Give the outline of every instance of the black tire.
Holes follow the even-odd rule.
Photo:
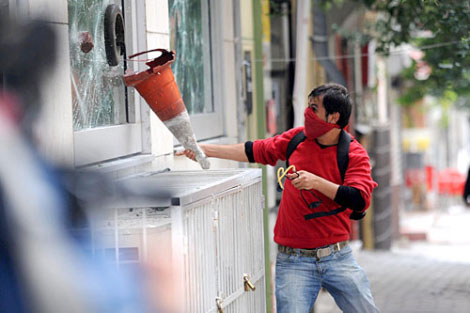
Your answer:
[[[124,21],[122,13],[118,5],[112,4],[108,5],[105,11],[104,22],[104,35],[105,47],[107,62],[110,66],[114,66],[118,65],[121,60],[120,56],[124,54],[125,50],[125,34]]]

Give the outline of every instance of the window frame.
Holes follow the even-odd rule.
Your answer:
[[[134,122],[125,124],[105,126],[74,131],[74,165],[78,167],[90,165],[105,161],[119,158],[149,151],[148,142],[149,141],[143,129],[149,125],[149,120],[142,117],[146,111],[143,101],[137,92],[128,89],[128,96],[133,97],[133,101],[128,101],[128,103],[134,102],[133,107],[129,108],[129,113],[135,117]],[[146,49],[145,5],[143,1],[137,1],[125,0],[123,10],[130,9],[131,15],[131,25],[127,25],[128,18],[126,22],[126,31],[132,30],[132,42],[127,44],[126,49],[127,54],[138,51],[142,51]],[[132,64],[128,63],[128,67],[132,67],[136,70],[142,70],[145,64]]]
[[[223,104],[225,95],[224,90],[225,86],[224,73],[224,61],[223,28],[213,26],[216,25],[223,25],[222,15],[223,9],[223,2],[216,0],[205,0],[205,5],[210,12],[209,27],[211,45],[210,48],[210,54],[212,82],[211,88],[212,92],[210,96],[214,111],[210,113],[200,113],[190,114],[191,125],[198,141],[225,136],[224,108]],[[174,145],[180,145],[178,141],[174,139]]]

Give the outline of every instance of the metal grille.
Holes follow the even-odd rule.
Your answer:
[[[213,208],[214,202],[210,202],[193,208],[186,209],[184,216],[184,233],[187,243],[184,262],[185,278],[184,284],[186,291],[186,312],[207,312],[215,306],[215,299],[217,295],[215,287],[216,285],[216,252],[213,219]]]
[[[260,183],[237,187],[216,196],[207,203],[194,206],[185,210],[185,233],[188,239],[187,255],[185,260],[187,293],[188,308],[187,312],[216,312],[215,297],[221,298],[224,312],[265,312],[264,261],[262,188]],[[250,275],[250,281],[255,284],[256,288],[254,292],[244,292],[244,274]],[[260,302],[255,300],[261,298]]]
[[[181,296],[186,313],[202,313],[219,312],[216,303],[217,298],[221,299],[221,306],[225,312],[250,313],[266,312],[265,298],[264,265],[263,198],[262,191],[261,176],[258,170],[214,171],[205,171],[203,176],[199,177],[193,172],[179,172],[172,174],[143,176],[149,184],[163,180],[170,188],[181,185],[192,186],[171,201],[179,204],[164,210],[149,209],[118,209],[105,212],[105,216],[95,224],[94,233],[104,244],[104,250],[111,250],[118,266],[140,262],[152,262],[159,258],[171,258],[168,264],[173,264],[183,272],[181,282],[183,288]],[[249,279],[256,287],[255,291],[244,291],[244,275],[249,275]],[[194,183],[197,179],[201,184]]]

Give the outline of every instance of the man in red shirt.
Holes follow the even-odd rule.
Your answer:
[[[372,297],[368,279],[353,257],[348,241],[350,229],[350,216],[352,212],[362,213],[369,207],[372,190],[378,185],[371,179],[371,170],[368,153],[356,140],[351,140],[349,148],[349,160],[343,181],[337,162],[337,152],[340,135],[349,120],[352,106],[347,89],[337,84],[328,84],[317,87],[309,94],[307,107],[305,111],[305,126],[291,129],[279,135],[266,139],[231,145],[216,145],[202,144],[201,147],[207,156],[233,160],[275,165],[278,160],[286,160],[287,145],[296,134],[303,131],[307,139],[300,143],[289,158],[290,165],[295,165],[296,171],[291,171],[287,176],[274,231],[274,240],[278,245],[279,251],[276,262],[276,300],[278,313],[289,313],[293,312],[310,313],[321,287],[325,288],[334,298],[338,306],[345,312],[378,312]],[[196,155],[191,151],[186,150],[176,155],[185,155],[194,160]],[[348,210],[339,210],[346,206]]]

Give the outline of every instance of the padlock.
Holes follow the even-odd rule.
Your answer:
[[[222,307],[222,300],[223,302],[222,298],[218,297],[216,297],[216,304],[218,313],[224,313],[224,311]]]
[[[244,274],[243,276],[244,284],[244,290],[247,291],[255,291],[256,287],[255,286],[250,280],[250,276],[248,274]]]

